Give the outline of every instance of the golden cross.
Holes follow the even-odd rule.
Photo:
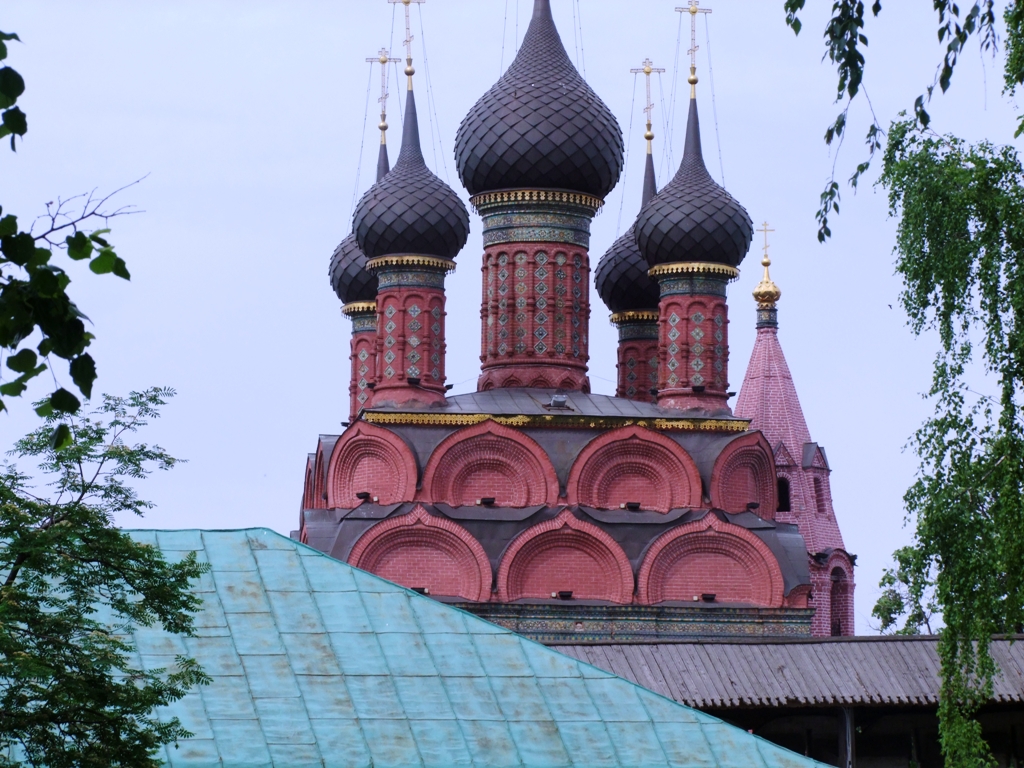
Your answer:
[[[407,57],[407,69],[412,69],[412,42],[414,38],[411,32],[410,15],[410,3],[421,4],[426,0],[387,0],[391,4],[396,4],[400,3],[404,6],[405,16],[406,38],[403,42],[406,47]],[[410,77],[414,73],[406,72]]]
[[[641,68],[634,68],[629,71],[634,74],[644,74],[646,78],[646,105],[643,110],[646,114],[647,118],[647,133],[652,135],[648,136],[648,141],[654,137],[651,133],[652,123],[652,113],[654,106],[652,99],[651,86],[651,77],[652,73],[664,73],[666,70],[662,68],[653,68],[653,62],[647,57],[643,62]]]
[[[382,132],[387,131],[386,118],[386,107],[389,96],[387,88],[387,65],[390,63],[396,63],[401,60],[397,58],[390,58],[390,53],[387,48],[382,47],[376,57],[367,58],[366,61],[370,63],[379,63],[381,66],[381,98],[378,100],[381,105],[381,123],[380,128]]]
[[[756,230],[764,234],[764,258],[768,259],[769,246],[768,237],[769,233],[775,232],[775,230],[770,228],[768,222],[764,222],[761,229]]]
[[[697,82],[696,69],[696,54],[699,49],[696,40],[696,21],[698,13],[705,14],[712,13],[712,8],[699,8],[699,0],[690,0],[689,7],[678,7],[674,10],[681,13],[685,12],[690,14],[691,18],[691,47],[687,52],[691,58],[691,73],[688,81],[691,85],[691,97],[695,97],[695,86]]]

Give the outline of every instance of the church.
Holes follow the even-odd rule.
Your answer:
[[[476,393],[450,395],[445,376],[446,274],[468,265],[469,213],[457,194],[428,169],[421,154],[411,47],[406,57],[407,92],[401,149],[391,169],[383,129],[377,180],[357,205],[352,228],[329,263],[331,284],[352,324],[350,419],[342,435],[322,435],[307,462],[297,539],[337,559],[544,642],[720,637],[820,637],[853,635],[854,556],[846,551],[829,491],[830,466],[824,449],[812,440],[779,340],[778,288],[771,279],[766,245],[761,282],[743,287],[739,270],[755,231],[748,210],[710,177],[702,155],[696,67],[692,65],[684,157],[676,174],[660,191],[655,188],[652,130],[647,123],[646,176],[639,214],[629,230],[592,264],[590,225],[624,170],[624,138],[616,118],[573,66],[555,27],[548,0],[538,0],[517,57],[499,81],[477,101],[457,130],[455,154],[459,176],[482,223],[480,370]],[[619,335],[616,396],[592,394],[588,373],[591,310],[610,313]],[[729,333],[757,334],[739,393],[731,391],[738,364],[730,359]],[[730,293],[744,297],[737,317],[730,319]],[[603,305],[593,306],[592,280]]]

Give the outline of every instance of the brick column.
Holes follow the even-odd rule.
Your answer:
[[[652,268],[651,273],[659,282],[661,297],[659,309],[659,359],[657,404],[664,407],[682,409],[701,409],[713,412],[730,412],[728,404],[728,309],[726,299],[727,283],[738,276],[738,270],[727,265],[704,263],[669,263]]]
[[[483,288],[481,353],[482,371],[477,390],[507,387],[536,387],[591,391],[588,377],[590,304],[589,225],[603,201],[585,194],[546,190],[519,190],[476,195],[471,201],[483,219],[485,250],[482,271]]]
[[[376,306],[376,366],[375,385],[371,405],[375,407],[386,404],[420,406],[437,404],[445,402],[445,306],[444,277],[456,267],[451,260],[428,256],[403,255],[382,257],[370,260],[368,267],[378,275],[379,287]]]
[[[361,408],[365,407],[371,395],[375,384],[376,368],[376,350],[377,314],[375,302],[353,302],[342,307],[342,313],[350,318],[352,323],[351,352],[350,356],[351,368],[351,379],[349,388],[350,398],[350,420],[354,420]]]
[[[610,321],[617,327],[619,335],[616,396],[642,402],[654,402],[652,391],[658,388],[659,350],[659,313],[652,311],[627,311],[613,314]]]

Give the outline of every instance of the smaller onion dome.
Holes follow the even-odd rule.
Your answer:
[[[453,190],[427,168],[421,152],[414,94],[411,89],[407,95],[406,110],[401,151],[393,169],[378,183],[369,189],[357,206],[354,217],[354,231],[360,247],[369,259],[387,255],[406,254],[428,255],[452,260],[466,243],[469,233],[469,215],[465,206]]]
[[[344,304],[375,301],[378,289],[378,278],[366,269],[367,258],[360,248],[354,234],[349,234],[335,250],[330,261],[329,276],[332,288]],[[379,151],[376,181],[379,182],[389,171],[390,165],[385,139],[386,123],[382,120],[382,138]]]
[[[746,255],[753,238],[752,221],[745,208],[711,178],[703,162],[696,98],[691,98],[689,110],[684,156],[677,174],[641,212],[635,226],[638,247],[651,267],[663,264],[685,262],[705,262],[737,267]]]
[[[535,0],[533,16],[516,58],[498,82],[480,98],[461,123],[456,136],[455,156],[461,180],[471,195],[503,189],[560,189],[584,193],[603,199],[613,189],[622,172],[624,149],[622,132],[613,114],[576,70],[566,52],[552,18],[550,0]]]
[[[759,309],[773,309],[783,293],[770,277],[769,268],[772,262],[766,253],[761,263],[764,268],[764,273],[761,281],[755,288],[753,292],[753,297],[758,303]]]
[[[647,263],[636,244],[634,224],[624,235],[618,238],[598,263],[595,274],[596,288],[603,301],[613,313],[657,309],[660,302],[660,290],[656,281],[649,276]],[[645,172],[642,205],[646,205],[657,193],[653,155],[648,151]]]
[[[329,274],[332,288],[345,305],[355,302],[372,302],[376,300],[378,289],[378,278],[366,268],[367,258],[360,248],[354,234],[350,234],[337,247],[330,261]]]

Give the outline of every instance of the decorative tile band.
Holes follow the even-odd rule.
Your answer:
[[[376,333],[377,329],[377,319],[376,312],[369,314],[350,315],[352,322],[352,330],[353,334],[367,332]]]
[[[674,275],[662,274],[658,279],[662,297],[674,295],[703,295],[725,297],[727,292],[728,279],[719,277],[696,275]]]
[[[406,268],[393,268],[385,267],[377,272],[380,292],[387,289],[407,287],[416,288],[427,288],[444,289],[445,272],[437,270],[417,270]]]
[[[757,321],[756,328],[769,327],[778,327],[778,309],[773,307],[771,308],[757,308]]]
[[[642,340],[658,340],[659,336],[659,328],[656,317],[654,321],[647,321],[621,322],[617,323],[619,341]]]
[[[660,431],[716,432],[737,433],[749,430],[750,421],[741,419],[664,418],[641,419],[624,417],[606,417],[539,415],[535,416],[519,415],[512,416],[488,414],[444,414],[413,412],[408,413],[365,411],[362,418],[370,424],[401,426],[450,426],[455,427],[470,426],[492,420],[501,425],[519,428],[534,428],[545,427],[575,429],[612,429],[634,425]]]

